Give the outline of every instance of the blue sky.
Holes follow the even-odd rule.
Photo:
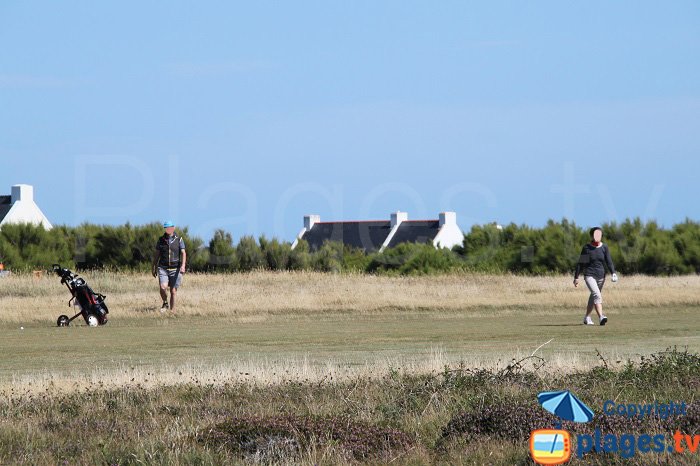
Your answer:
[[[0,192],[19,182],[33,184],[38,202],[52,223],[138,223],[171,218],[208,240],[214,228],[224,227],[237,237],[246,233],[292,239],[302,226],[302,215],[316,212],[323,219],[386,219],[393,210],[409,211],[409,218],[435,218],[441,210],[456,210],[461,227],[494,221],[543,225],[547,220],[567,217],[584,226],[638,216],[670,226],[687,218],[700,219],[700,190],[696,181],[700,168],[700,12],[699,2],[413,2],[409,1],[227,2],[59,2],[3,1],[0,12]]]

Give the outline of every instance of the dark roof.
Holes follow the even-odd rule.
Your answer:
[[[347,221],[345,222],[316,222],[309,231],[304,232],[302,239],[308,242],[309,246],[312,251],[318,250],[325,241],[337,241],[353,247],[362,249],[366,252],[374,252],[379,250],[391,231],[391,223],[387,221]],[[432,243],[440,229],[439,220],[408,220],[402,222],[387,247],[394,247],[403,242],[420,243]]]
[[[432,242],[436,236],[439,230],[439,220],[406,220],[401,223],[391,240],[388,247],[394,247],[399,244],[404,242],[419,243],[425,243]]]
[[[338,241],[350,246],[362,249],[368,252],[373,252],[379,250],[391,230],[391,223],[388,221],[350,221],[348,222],[318,222],[313,224],[312,228],[303,234],[302,239],[308,242],[311,250],[316,250],[320,248],[326,240],[331,241]]]
[[[0,205],[11,204],[11,195],[0,195]]]
[[[0,222],[4,219],[7,214],[12,207],[12,204],[0,204]]]

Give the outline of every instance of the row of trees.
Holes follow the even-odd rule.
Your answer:
[[[576,265],[582,245],[590,239],[586,230],[567,220],[551,221],[541,228],[511,224],[501,228],[494,225],[474,226],[465,234],[463,244],[451,250],[437,250],[430,245],[402,244],[381,253],[368,254],[330,241],[317,251],[310,251],[308,245],[302,240],[293,251],[289,242],[244,236],[235,244],[231,233],[218,229],[208,243],[189,235],[187,228],[178,229],[188,248],[188,268],[193,271],[222,272],[244,272],[258,269],[279,270],[353,271],[374,273],[419,274],[465,271],[533,274],[570,273]],[[5,225],[0,230],[0,261],[10,270],[45,269],[55,262],[80,269],[106,268],[143,271],[149,270],[157,238],[162,234],[162,227],[156,223],[143,225],[102,226],[85,223],[77,227],[59,226],[50,231],[29,224]],[[700,273],[700,223],[688,220],[669,229],[660,228],[655,222],[644,223],[636,219],[618,223],[603,224],[604,240],[609,246],[617,269],[624,274],[641,273],[655,275]]]
[[[478,269],[538,274],[571,271],[578,260],[583,245],[590,240],[588,231],[565,219],[560,222],[549,221],[543,228],[533,228],[511,224],[500,229],[493,225],[474,226],[466,236],[462,246],[454,249],[470,266]],[[644,223],[639,218],[618,223],[606,223],[601,226],[604,233],[603,241],[608,244],[617,270],[626,274],[670,275],[700,273],[700,223],[689,220],[675,225],[669,229],[660,228],[655,221]]]

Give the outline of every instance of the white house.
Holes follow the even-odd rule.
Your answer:
[[[22,184],[11,186],[11,195],[0,195],[0,227],[5,224],[14,223],[32,223],[37,225],[41,224],[45,229],[49,230],[53,227],[47,218],[33,200],[33,186]]]
[[[422,220],[409,220],[406,212],[398,211],[390,215],[390,220],[377,220],[321,222],[319,215],[310,215],[304,216],[304,227],[300,232],[292,245],[292,250],[301,239],[307,241],[311,250],[318,250],[326,240],[333,241],[338,241],[351,246],[362,249],[366,252],[382,251],[388,247],[393,247],[403,242],[430,243],[436,247],[447,248],[462,244],[464,237],[463,233],[457,224],[455,212],[441,212],[438,219]]]

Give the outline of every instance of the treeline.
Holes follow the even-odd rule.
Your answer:
[[[516,273],[543,274],[553,272],[571,272],[575,267],[583,245],[590,240],[588,228],[582,228],[565,219],[560,222],[549,221],[542,229],[511,224],[500,229],[493,225],[475,226],[466,234],[462,247],[455,247],[455,252],[470,266],[479,269],[505,271]],[[668,229],[660,228],[655,221],[644,223],[639,218],[619,223],[607,223],[600,225],[603,230],[603,240],[609,247],[617,271],[626,274],[670,275],[700,273],[700,224],[689,219]]]
[[[261,237],[243,236],[235,243],[231,234],[223,230],[217,230],[208,242],[189,234],[187,227],[176,230],[186,241],[188,256],[188,270],[203,272],[243,272],[262,269],[271,270],[308,270],[332,272],[362,272],[392,274],[423,274],[468,271],[497,273],[540,274],[569,273],[573,271],[583,245],[590,240],[587,230],[565,219],[560,222],[550,221],[542,229],[512,224],[506,226],[486,225],[474,226],[465,234],[463,243],[452,250],[438,250],[429,245],[404,243],[379,253],[366,254],[338,243],[328,242],[316,251],[310,251],[308,244],[301,240],[294,250],[289,242]],[[0,260],[8,270],[23,271],[44,269],[57,262],[80,270],[109,268],[117,270],[149,271],[157,238],[163,233],[159,223],[144,225],[103,226],[84,224],[77,227],[57,226],[50,231],[29,224],[5,225],[0,229]],[[624,274],[674,275],[700,273],[700,223],[688,220],[669,229],[660,228],[655,221],[644,223],[637,219],[616,223],[603,224],[604,241],[609,245],[617,270]]]

